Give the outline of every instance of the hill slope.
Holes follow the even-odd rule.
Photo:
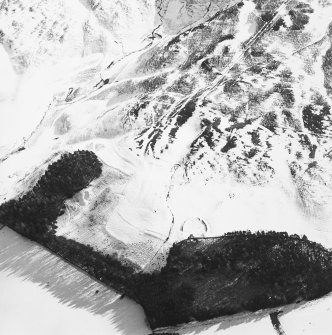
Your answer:
[[[328,248],[332,247],[332,230],[329,223],[332,214],[331,135],[331,23],[332,5],[330,1],[276,1],[250,0],[233,2],[193,0],[148,1],[136,0],[130,9],[124,1],[77,1],[55,4],[46,0],[34,1],[30,8],[21,0],[1,4],[0,41],[12,64],[10,88],[3,90],[6,101],[1,100],[0,145],[0,203],[22,198],[35,186],[49,164],[64,153],[70,154],[80,150],[92,152],[103,166],[102,173],[67,197],[61,197],[59,204],[63,211],[52,216],[52,231],[57,241],[72,241],[74,248],[116,259],[122,265],[131,264],[133,269],[147,273],[167,268],[167,256],[173,245],[189,237],[220,236],[235,230],[285,231],[289,234],[299,234]],[[106,266],[105,272],[86,269],[97,277],[110,273]],[[103,257],[96,256],[97,261],[105,264]]]

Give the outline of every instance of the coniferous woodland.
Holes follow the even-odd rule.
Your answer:
[[[224,315],[229,315],[242,311],[256,311],[263,308],[274,307],[291,303],[318,298],[332,290],[332,253],[324,248],[319,244],[309,241],[305,236],[289,235],[285,232],[262,232],[238,231],[216,238],[201,239],[191,238],[176,244],[171,247],[166,266],[159,273],[142,275],[140,285],[138,284],[139,299],[145,310],[152,325],[157,326],[173,325],[194,320],[204,320]]]
[[[57,161],[51,164],[35,186],[20,198],[8,201],[0,206],[0,223],[8,226],[25,236],[41,244],[102,282],[132,298],[142,305],[152,328],[173,325],[194,320],[203,320],[247,310],[252,311],[320,297],[332,290],[332,253],[319,244],[309,241],[305,236],[289,235],[284,232],[257,232],[243,231],[228,233],[218,238],[191,238],[175,244],[170,250],[166,266],[156,273],[141,273],[136,265],[112,255],[106,255],[96,251],[91,247],[63,237],[55,235],[56,220],[65,210],[64,202],[76,193],[88,186],[91,181],[101,175],[102,166],[94,153],[87,151],[77,151],[71,154],[65,154]]]
[[[89,185],[91,181],[100,176],[102,172],[102,164],[93,152],[79,150],[72,153],[65,153],[55,162],[49,165],[46,171],[33,188],[20,198],[11,200],[0,205],[0,224],[6,225],[21,234],[43,245],[55,253],[84,270],[97,279],[111,285],[118,290],[122,290],[121,283],[129,277],[137,267],[132,264],[126,266],[114,257],[97,252],[91,247],[63,237],[55,235],[56,223],[57,218],[65,212],[65,201]]]
[[[32,189],[18,199],[11,200],[1,205],[0,210],[0,219],[3,223],[16,230],[23,232],[26,236],[34,238],[41,237],[55,228],[55,223],[58,217],[63,214],[65,209],[64,202],[89,185],[92,180],[100,176],[102,171],[102,166],[94,153],[89,151],[79,151],[69,154],[63,154],[59,160],[49,165],[44,174]]]

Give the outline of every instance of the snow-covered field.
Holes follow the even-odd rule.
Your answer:
[[[217,11],[225,6],[225,1],[194,1],[174,0],[166,1],[134,0],[130,5],[125,1],[32,1],[30,10],[22,0],[9,1],[8,10],[2,8],[0,14],[0,29],[4,35],[0,47],[0,203],[23,193],[35,183],[51,161],[56,160],[62,152],[82,149],[93,150],[103,163],[103,175],[66,203],[66,213],[58,219],[57,233],[92,246],[97,250],[131,259],[147,271],[163,266],[164,256],[171,244],[189,236],[216,236],[232,230],[274,230],[302,234],[328,248],[332,248],[332,228],[331,119],[324,121],[324,133],[318,134],[304,126],[303,108],[319,100],[331,105],[331,97],[328,91],[330,70],[321,68],[332,41],[330,25],[332,5],[329,1],[304,1],[309,8],[310,19],[304,29],[287,31],[294,16],[288,14],[285,6],[279,7],[278,15],[283,15],[285,25],[278,30],[258,31],[261,14],[249,0],[236,12],[214,17]],[[314,315],[313,324],[305,323],[307,334],[325,324],[316,317],[316,307],[322,316],[327,314],[326,299],[306,305],[280,317],[287,333],[294,334],[299,331],[292,322],[306,313]],[[266,328],[266,334],[274,333],[267,315],[256,320],[219,330],[225,334],[256,333]],[[184,329],[183,334],[216,332],[218,325]],[[252,46],[256,54],[244,55],[242,45],[252,36],[259,41]],[[269,112],[276,116],[277,132],[267,129],[266,116]],[[181,108],[196,95],[200,96],[192,114]],[[26,287],[15,276],[9,284],[6,271],[0,275],[5,284]],[[225,149],[234,136],[237,141],[236,147]],[[286,87],[290,102],[283,96],[280,88]],[[214,70],[203,70],[204,61]],[[254,135],[258,137],[259,144],[252,143]],[[322,105],[313,112],[319,115]],[[41,291],[29,282],[32,290]],[[230,93],[225,89],[228,82]]]
[[[20,236],[11,230],[5,227],[0,232],[0,334],[13,335],[62,335],[104,335],[108,334],[117,335],[149,335],[149,329],[145,322],[144,312],[141,307],[134,302],[126,298],[120,299],[120,295],[105,286],[98,283],[88,276],[36,244]]]
[[[183,19],[181,28],[177,27],[180,18],[172,14],[177,1],[162,2],[159,13],[164,13],[163,20],[150,8],[152,3],[136,0],[146,27],[128,36],[123,29],[134,16],[136,5],[131,8],[132,13],[123,3],[117,20],[107,26],[106,3],[74,2],[82,16],[89,15],[125,42],[131,41],[134,49],[124,51],[122,56],[112,47],[88,53],[60,55],[54,40],[34,37],[30,41],[53,51],[42,54],[38,60],[31,54],[26,55],[31,61],[24,72],[17,72],[17,59],[14,54],[29,46],[22,36],[39,22],[36,15],[24,26],[3,32],[8,39],[21,36],[11,47],[1,47],[1,68],[6,77],[1,76],[0,152],[3,161],[0,166],[0,197],[2,201],[17,196],[34,184],[49,162],[56,159],[61,152],[83,149],[93,150],[104,164],[104,176],[67,203],[67,211],[58,221],[57,233],[93,246],[98,250],[110,253],[116,252],[144,267],[150,263],[157,251],[166,251],[171,244],[190,235],[216,236],[232,230],[284,230],[290,233],[304,234],[327,247],[332,247],[332,230],[329,223],[331,201],[329,145],[329,136],[320,140],[305,130],[300,131],[319,147],[316,152],[317,168],[311,176],[316,160],[307,158],[308,152],[296,139],[296,131],[290,127],[276,134],[261,126],[261,110],[267,109],[281,112],[283,106],[276,94],[269,97],[260,105],[251,110],[248,104],[250,92],[246,88],[237,100],[232,96],[220,97],[220,92],[214,92],[207,106],[199,106],[180,128],[177,123],[178,107],[187,96],[177,85],[189,85],[191,79],[195,88],[188,91],[191,97],[218,82],[218,77],[210,83],[197,65],[186,71],[180,69],[187,57],[194,57],[197,52],[195,27],[219,9],[213,1],[208,13],[203,14],[200,0],[182,8]],[[291,50],[299,49],[291,44],[292,39],[279,34],[265,50],[283,63],[284,71],[292,71],[297,80],[307,79],[304,85],[294,80],[295,106],[291,112],[297,114],[308,101],[312,90],[324,91],[324,78],[317,53],[323,54],[328,48],[327,39],[315,50],[317,61],[307,70],[310,55],[291,55]],[[237,61],[242,67],[241,44],[255,32],[254,17],[258,15],[254,5],[246,0],[239,14],[215,23],[217,32],[234,34],[234,40],[217,43],[215,51],[208,57],[212,58],[226,46],[235,53],[230,65]],[[139,39],[153,26],[153,22],[160,23],[162,28],[181,29],[188,24],[192,24],[188,34],[180,38],[175,47],[164,47],[173,40],[173,35],[158,36],[153,39]],[[228,115],[218,112],[218,108],[243,109],[243,100],[246,105],[246,115],[253,115],[253,122],[243,128],[224,134],[226,128],[234,126]],[[315,6],[314,18],[321,21],[319,26],[310,21],[307,28],[313,40],[325,33],[328,27],[330,6],[323,9]],[[243,81],[252,82],[256,90],[269,90],[278,79],[278,74],[264,78],[244,71]],[[72,23],[68,18],[73,8],[62,3],[58,9],[62,16],[49,19],[65,23],[74,29],[79,22]],[[230,136],[236,136],[241,142],[226,154],[220,154]],[[3,12],[7,20],[19,20],[17,12],[22,11],[13,4],[8,7],[14,14]],[[45,2],[36,2],[35,12],[45,16],[45,10],[53,9]],[[251,132],[259,132],[262,145],[256,148],[251,144]],[[258,152],[251,164],[245,157],[249,149]],[[298,166],[296,179],[290,174],[290,166]],[[211,148],[205,140],[207,134],[211,136],[215,147]],[[243,123],[247,116],[241,114],[236,122]],[[182,84],[176,84],[179,76],[185,78]],[[288,45],[281,44],[282,38],[286,38]],[[294,155],[303,155],[302,161]],[[147,101],[147,106],[137,107]],[[24,146],[24,151],[14,152]]]
[[[279,319],[282,329],[286,335],[296,335],[303,334],[312,335],[329,334],[330,330],[330,320],[332,313],[332,295],[330,294],[318,300],[294,305],[289,305],[279,309],[258,311],[254,313],[243,313],[233,316],[224,317],[206,322],[196,323],[190,323],[181,327],[166,329],[169,331],[175,331],[182,335],[192,335],[196,334],[203,335],[208,335],[212,334],[221,335],[240,335],[242,334],[255,335],[259,334],[274,335],[278,334],[272,324],[269,314],[277,310],[283,311],[279,315]]]
[[[151,331],[145,322],[145,317],[141,307],[134,302],[126,298],[120,299],[119,295],[95,281],[83,273],[36,244],[20,236],[8,228],[2,228],[0,232],[0,313],[1,317],[0,328],[0,334],[13,335],[59,335],[88,335],[92,334],[101,335],[148,335]],[[276,334],[268,314],[275,310],[266,310],[253,313],[244,313],[229,317],[224,317],[201,323],[191,323],[184,326],[172,329],[182,335],[209,335]],[[317,335],[329,333],[330,321],[332,314],[332,294],[315,301],[287,306],[279,309],[284,311],[279,318],[282,327],[286,334],[296,335],[300,334]]]

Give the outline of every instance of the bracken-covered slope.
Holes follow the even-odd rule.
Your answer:
[[[62,153],[85,149],[94,152],[103,165],[102,174],[85,188],[64,202],[65,212],[55,221],[54,230],[57,235],[91,247],[98,252],[131,262],[148,273],[165,265],[166,255],[172,244],[190,236],[218,236],[233,230],[274,230],[307,235],[309,239],[331,248],[332,232],[329,224],[332,206],[331,127],[332,30],[330,23],[332,11],[332,1],[273,1],[253,0],[228,2],[195,0],[146,1],[138,0],[130,7],[123,1],[75,1],[68,4],[64,2],[36,1],[28,9],[24,1],[3,1],[1,6],[0,35],[1,41],[20,79],[14,100],[3,105],[6,122],[1,122],[0,165],[0,202],[18,198],[33,188],[50,163],[54,162]]]

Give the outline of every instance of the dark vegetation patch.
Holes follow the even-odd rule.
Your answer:
[[[273,11],[277,9],[284,1],[282,0],[271,1],[269,0],[253,0],[253,1],[256,5],[256,9],[266,11]]]
[[[142,92],[137,92],[138,90],[138,86],[136,82],[133,80],[131,79],[125,82],[120,82],[115,88],[119,95],[121,94],[126,95],[134,94],[135,92],[140,93]],[[102,97],[105,97],[105,93],[101,93],[103,94]],[[107,94],[109,94],[108,91]]]
[[[227,9],[218,12],[210,18],[197,26],[189,28],[183,32],[182,32],[170,40],[164,47],[165,52],[173,54],[180,44],[185,44],[188,48],[188,56],[185,62],[179,67],[183,70],[186,70],[199,61],[214,52],[215,48],[223,41],[233,39],[234,37],[234,30],[237,19],[236,17],[239,11],[237,4]]]
[[[282,82],[275,85],[272,92],[279,93],[283,99],[286,108],[290,108],[294,105],[295,101],[295,98],[292,86],[292,75],[287,71],[282,71],[281,76],[281,78]]]
[[[251,141],[254,145],[258,146],[261,145],[260,136],[259,137],[259,132],[257,129],[253,131],[248,133],[250,136],[251,134]]]
[[[177,114],[175,121],[174,127],[170,130],[169,136],[172,140],[175,138],[176,134],[181,126],[188,121],[189,118],[192,117],[196,107],[196,102],[193,100],[189,100],[179,111]]]
[[[102,171],[101,164],[93,152],[80,150],[70,154],[63,154],[60,159],[50,165],[44,174],[33,188],[19,199],[11,200],[5,203],[0,206],[0,221],[16,230],[23,228],[26,236],[32,237],[37,236],[41,237],[54,229],[56,220],[64,211],[64,202],[89,185],[92,180],[100,176]]]
[[[188,28],[188,29],[172,38],[167,44],[165,48],[167,50],[169,50],[171,46],[172,46],[175,44],[180,43],[182,38],[187,36],[191,33],[193,33],[199,30],[201,30],[205,28],[206,24],[214,20],[220,16],[222,12],[221,11],[217,11],[212,17],[205,21],[205,23],[202,23],[192,28]]]
[[[332,290],[332,254],[319,244],[310,241],[305,237],[274,232],[235,232],[216,238],[190,238],[174,245],[170,250],[166,265],[160,272],[151,274],[138,272],[137,266],[116,257],[97,252],[89,246],[55,235],[55,223],[58,216],[63,212],[65,200],[89,185],[92,180],[100,176],[102,164],[98,160],[94,153],[87,151],[78,151],[72,154],[65,154],[56,162],[51,164],[32,190],[19,199],[8,201],[0,206],[0,224],[7,225],[23,235],[40,243],[68,261],[76,265],[97,279],[127,295],[142,305],[152,328],[174,325],[194,320],[205,320],[223,315],[230,315],[244,310],[255,311],[263,308],[279,306],[301,300],[308,300],[318,298]]]
[[[203,130],[199,137],[198,137],[191,143],[190,147],[190,151],[187,156],[189,158],[196,154],[202,148],[206,145],[211,149],[215,148],[216,144],[218,143],[220,139],[220,135],[224,134],[223,133],[218,127],[220,123],[220,119],[218,118],[217,118],[212,121],[208,120],[210,119],[202,119],[201,122],[201,129],[204,129]],[[202,157],[203,159],[204,154],[202,152],[198,158],[199,161]]]
[[[304,125],[308,130],[318,135],[326,133],[326,125],[323,123],[329,122],[330,112],[330,107],[328,103],[319,95],[312,104],[305,106],[302,112],[302,116]]]
[[[261,21],[259,25],[260,27],[269,22],[274,18],[275,14],[275,12],[280,5],[281,5],[283,1],[281,0],[270,1],[264,0],[256,0],[252,1],[256,4],[256,9],[261,13],[260,17]],[[285,25],[284,21],[280,18],[276,23],[273,28],[273,30],[277,31],[280,27]]]
[[[253,65],[250,69],[251,72],[255,74],[261,74],[263,70],[262,66],[258,64],[254,64],[256,65]]]
[[[286,23],[285,22],[281,17],[275,24],[273,27],[274,32],[275,31],[277,31],[282,27],[286,27]]]
[[[201,321],[223,315],[230,315],[244,310],[255,311],[262,308],[275,307],[300,300],[308,300],[317,298],[332,290],[332,278],[331,253],[320,245],[316,243],[308,241],[306,237],[274,232],[236,232],[227,234],[219,238],[203,239],[191,238],[176,244],[171,249],[167,260],[167,264],[160,273],[150,274],[142,274],[136,283],[138,299],[144,308],[152,327],[159,327],[197,320]]]
[[[177,126],[181,127],[193,114],[195,110],[196,106],[196,104],[194,101],[190,100],[190,101],[186,103],[184,107],[179,111],[176,121]]]
[[[223,133],[219,128],[220,122],[222,121],[218,118],[216,118],[212,121],[211,121],[207,119],[202,119],[201,124],[201,128],[205,127],[202,136],[205,142],[211,149],[214,148],[218,140],[219,136],[223,134]]]
[[[190,55],[187,60],[181,67],[182,70],[185,70],[191,67],[192,65],[197,63],[197,62],[205,57],[210,54],[213,53],[218,44],[224,41],[234,39],[234,35],[232,34],[220,35],[219,37],[218,33],[215,37],[212,34],[212,38],[207,38],[205,37],[200,43],[196,45],[196,50],[190,54]],[[197,50],[198,45],[199,49]]]
[[[157,46],[143,54],[139,57],[138,62],[142,64],[140,67],[142,73],[152,73],[155,71],[170,65],[176,60],[177,54],[176,52],[168,52],[162,47]]]
[[[237,137],[235,136],[229,136],[227,139],[227,143],[225,145],[221,150],[222,153],[226,153],[230,150],[236,147],[236,145]]]
[[[302,134],[302,133],[298,135],[299,137],[299,141],[303,147],[306,147],[311,148],[312,144],[308,135],[306,134]]]
[[[215,146],[214,135],[212,130],[211,132],[211,128],[207,127],[203,132],[202,137],[207,145],[209,146],[209,148],[213,149]]]
[[[273,59],[267,64],[266,69],[270,71],[274,71],[277,70],[281,63],[280,61]]]
[[[298,176],[298,172],[301,171],[301,167],[300,166],[297,162],[294,161],[289,163],[289,170],[291,174],[292,177],[295,178]]]
[[[267,112],[263,117],[261,123],[264,127],[270,130],[271,132],[275,132],[278,127],[278,120],[277,115],[273,112]]]
[[[167,78],[167,74],[162,74],[164,75],[161,75],[146,79],[140,82],[138,85],[143,92],[147,92],[150,93],[155,91],[159,88],[166,83]]]
[[[257,90],[253,91],[249,90],[248,93],[248,101],[250,101],[252,109],[253,107],[257,107],[267,99],[272,94],[268,91]],[[243,113],[243,109],[242,107],[242,111]]]
[[[265,23],[270,22],[274,17],[275,16],[274,13],[270,12],[263,12],[261,15],[261,20]],[[278,31],[282,26],[285,27],[286,27],[286,25],[283,19],[279,19],[274,25],[272,29],[276,31]]]
[[[332,88],[331,84],[332,78],[332,45],[326,52],[323,58],[323,62],[322,66],[324,73],[324,85],[327,90],[328,94],[331,94],[332,92]],[[331,24],[330,31],[330,36],[332,36],[332,26]]]
[[[237,129],[242,129],[248,125],[251,125],[254,120],[255,122],[256,118],[252,118],[254,119],[246,119],[245,121],[239,122],[235,122],[230,126],[224,129],[229,132],[230,132],[234,130],[234,129],[239,130]]]
[[[300,119],[294,118],[293,112],[292,114],[291,110],[285,109],[282,111],[282,115],[284,116],[284,121],[286,124],[288,126],[294,129],[295,130],[300,131],[301,129]]]
[[[301,152],[299,151],[297,151],[296,154],[296,158],[299,160],[303,158],[303,156]]]
[[[292,26],[289,28],[292,30],[302,30],[306,27],[305,26],[309,21],[309,15],[315,11],[310,7],[310,5],[309,4],[301,2],[299,2],[297,6],[296,6],[294,10],[289,11],[289,15],[290,15],[292,22]]]
[[[1,29],[0,31],[0,43],[3,43],[4,41],[4,37],[5,35],[3,31]]]
[[[137,119],[139,115],[139,112],[144,109],[149,105],[150,101],[146,100],[142,102],[141,101],[136,103],[132,108],[129,113],[135,117],[135,119]]]
[[[243,183],[248,181],[250,177],[248,174],[248,171],[247,166],[250,164],[248,159],[244,156],[240,154],[238,156],[233,159],[228,159],[227,164],[228,168],[228,172],[233,176],[234,180],[235,180],[240,183]]]
[[[271,162],[270,162],[266,160],[270,158],[269,155],[266,153],[265,153],[262,158],[259,159],[257,163],[257,169],[263,173],[263,175],[267,175],[269,173],[271,177],[275,174],[275,170],[274,169],[271,165]]]
[[[166,47],[167,51],[173,45],[181,42],[182,38],[188,36],[188,35],[196,32],[202,30],[212,22],[218,19],[224,21],[228,18],[231,18],[238,13],[238,9],[241,5],[241,3],[238,4],[221,11],[216,12],[215,14],[208,19],[202,23],[194,27],[190,28],[189,28],[183,32],[177,35],[169,41]]]
[[[279,19],[273,27],[273,30],[278,31],[282,27],[295,31],[304,29],[310,18],[309,15],[313,13],[314,11],[308,3],[299,2],[296,6],[288,12],[292,22],[291,26],[287,27],[283,19]],[[261,11],[261,25],[269,22],[275,17],[276,9],[281,5],[281,1],[265,1],[257,0],[256,3],[256,8]]]
[[[0,224],[6,225],[21,234],[43,245],[58,255],[79,267],[94,277],[117,289],[123,289],[125,283],[137,267],[127,261],[126,265],[115,257],[97,252],[91,247],[55,234],[57,218],[64,213],[65,207],[64,202],[89,185],[92,180],[100,176],[102,171],[102,166],[94,152],[77,150],[76,152],[63,154],[59,160],[49,165],[48,169],[33,188],[20,198],[3,203],[0,207]]]
[[[214,135],[217,134],[218,137],[219,133],[219,128],[217,132],[216,132],[214,127],[212,125],[212,128],[206,128],[203,134],[203,139],[204,137],[205,143],[210,147],[208,148],[212,149],[215,147],[218,140],[217,139]]]
[[[255,45],[253,45],[253,46],[250,50],[250,55],[253,57],[262,57],[264,55],[264,51],[263,49],[259,49],[255,48]]]
[[[233,80],[228,80],[224,83],[223,90],[226,93],[230,95],[232,95],[243,94],[243,90],[238,80],[232,79]]]
[[[285,101],[286,107],[292,107],[295,101],[293,90],[290,85],[286,85],[278,84],[276,86],[275,84],[274,90],[275,92],[280,93],[284,101]]]
[[[317,146],[318,145],[313,145],[309,154],[309,158],[314,159],[316,154]]]
[[[257,148],[251,148],[249,151],[244,153],[245,157],[249,159],[253,158],[259,151]]]
[[[317,149],[317,145],[311,143],[309,136],[306,134],[299,134],[299,142],[302,146],[303,148],[308,150],[309,152],[309,158],[315,158],[316,151]]]
[[[169,87],[167,89],[168,92],[174,92],[181,93],[187,95],[188,95],[193,91],[195,84],[195,79],[190,76],[189,74],[184,74],[186,75],[183,75],[179,78]]]
[[[210,63],[209,59],[205,59],[201,64],[201,68],[206,71],[208,72],[212,72],[213,68]]]
[[[164,130],[161,123],[157,121],[156,126],[155,126],[151,128],[148,127],[142,130],[135,139],[135,140],[137,144],[137,148],[142,149],[143,149],[144,146],[144,154],[148,154],[150,150],[153,155],[156,142],[161,138]]]

